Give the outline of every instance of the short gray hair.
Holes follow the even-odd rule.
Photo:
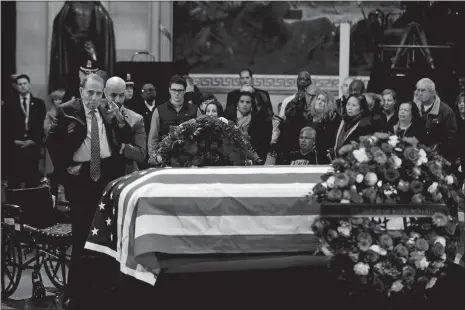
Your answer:
[[[427,88],[432,92],[434,93],[436,92],[435,85],[435,84],[431,79],[427,78],[421,78],[417,83],[417,85],[421,83],[424,83]]]
[[[315,139],[317,134],[315,129],[311,127],[307,126],[307,127],[302,128],[299,134],[299,137],[301,133],[306,131],[310,132],[311,136]]]
[[[103,87],[105,86],[105,82],[103,78],[99,75],[95,73],[91,73],[87,75],[83,78],[83,79],[80,84],[80,87],[85,88],[87,81],[92,80],[101,82]]]

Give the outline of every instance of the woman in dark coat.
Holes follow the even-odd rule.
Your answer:
[[[413,137],[417,138],[420,143],[424,143],[424,132],[425,132],[421,117],[416,104],[412,102],[404,102],[399,106],[398,113],[398,121],[395,125],[390,128],[389,133],[397,135],[400,139],[404,137]]]
[[[457,129],[456,140],[458,153],[459,157],[458,166],[461,166],[461,172],[459,173],[461,176],[461,181],[463,181],[465,177],[465,118],[465,92],[458,95],[454,109],[456,115]]]
[[[250,92],[241,92],[237,106],[236,115],[226,115],[226,118],[234,122],[240,130],[250,138],[252,146],[260,158],[265,161],[267,153],[268,153],[271,139],[272,129],[272,123],[271,119],[267,117],[267,110],[265,109],[258,110],[254,95]]]
[[[328,154],[333,158],[335,158],[339,149],[344,145],[348,144],[353,141],[358,142],[360,137],[368,135],[371,135],[376,131],[372,123],[372,118],[366,99],[364,95],[351,95],[348,99],[346,107],[347,112],[344,116],[338,129],[334,142],[334,148]]]

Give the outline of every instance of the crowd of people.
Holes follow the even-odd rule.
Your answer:
[[[80,259],[97,205],[105,186],[111,181],[134,171],[157,165],[157,145],[169,131],[171,126],[177,126],[203,115],[221,117],[237,126],[250,140],[263,165],[329,165],[341,147],[363,136],[383,132],[402,137],[416,137],[420,143],[433,148],[450,161],[462,181],[465,156],[465,93],[458,94],[455,102],[442,102],[432,80],[425,78],[418,81],[414,92],[409,100],[399,100],[394,89],[387,88],[380,94],[366,92],[364,82],[347,76],[341,86],[342,96],[336,100],[330,92],[315,87],[309,72],[303,71],[298,74],[296,92],[279,103],[273,103],[268,92],[254,86],[252,70],[245,68],[239,72],[241,87],[228,93],[226,103],[221,103],[213,94],[202,93],[189,76],[174,75],[169,81],[169,102],[158,102],[156,86],[149,82],[141,86],[140,94],[134,92],[134,84],[129,73],[125,79],[107,76],[105,72],[96,68],[90,60],[80,67],[78,89],[56,89],[50,95],[53,105],[47,112],[44,101],[30,94],[30,77],[24,74],[13,76],[11,92],[2,98],[2,156],[9,187],[17,188],[37,186],[40,180],[39,163],[42,147],[46,147],[54,167],[51,178],[53,195],[65,192],[65,196],[57,198],[69,201],[71,206],[73,233],[73,254],[67,289],[68,300],[83,300],[91,287],[85,280],[91,271]],[[273,104],[277,104],[279,113],[274,113]]]

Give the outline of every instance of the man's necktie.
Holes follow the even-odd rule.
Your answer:
[[[100,143],[98,125],[96,114],[97,110],[92,111],[91,134],[91,147],[90,170],[90,176],[92,180],[96,181],[100,178],[101,174]]]
[[[29,120],[29,116],[27,102],[27,97],[25,96],[23,96],[22,106],[25,117],[24,121],[25,127],[25,137],[27,137],[27,133],[29,128],[28,126]]]
[[[24,96],[23,99],[22,104],[23,110],[26,115],[27,111],[27,97]]]

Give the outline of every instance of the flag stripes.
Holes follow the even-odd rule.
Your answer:
[[[320,175],[327,172],[330,167],[322,166],[290,166],[262,167],[245,167],[173,168],[143,170],[118,179],[108,185],[102,197],[101,208],[98,207],[87,243],[86,248],[110,255],[120,262],[122,272],[154,285],[160,267],[156,257],[156,253],[177,254],[205,254],[295,252],[315,251],[316,239],[311,230],[311,224],[319,212],[319,207],[309,205],[306,198],[314,184],[318,182]]]

